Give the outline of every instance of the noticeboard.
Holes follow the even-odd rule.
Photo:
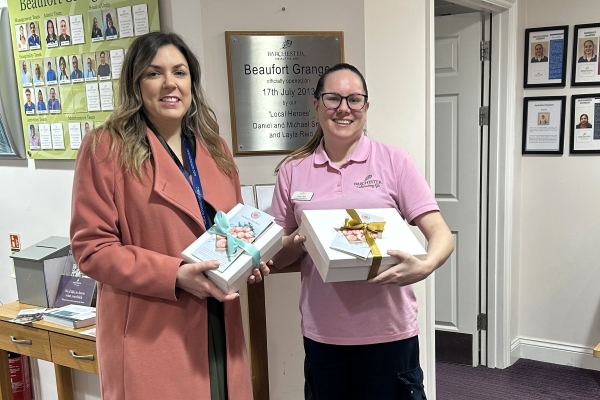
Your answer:
[[[19,92],[19,97],[28,159],[75,159],[82,139],[88,131],[102,124],[119,103],[119,80],[122,63],[128,47],[137,36],[160,29],[157,0],[116,0],[109,3],[93,0],[89,2],[63,2],[59,0],[27,1],[9,1],[9,12]]]

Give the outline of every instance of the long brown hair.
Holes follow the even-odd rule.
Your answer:
[[[289,154],[283,160],[279,162],[275,169],[275,173],[277,173],[281,167],[287,160],[302,159],[312,154],[318,147],[323,137],[323,130],[319,123],[314,135],[305,145]],[[327,76],[334,72],[342,70],[349,70],[360,77],[366,97],[368,98],[368,91],[365,78],[357,68],[350,64],[344,63],[339,63],[328,69],[320,78],[315,89],[314,97],[318,102],[323,91],[324,85]]]
[[[191,137],[196,136],[203,143],[221,171],[231,177],[237,172],[234,162],[228,157],[221,140],[215,114],[208,104],[200,83],[201,71],[199,61],[181,37],[176,33],[152,32],[137,38],[130,46],[125,56],[120,77],[120,104],[110,116],[106,123],[94,132],[93,147],[97,145],[100,135],[107,131],[111,139],[110,151],[113,155],[120,149],[120,160],[123,168],[142,181],[142,166],[150,158],[150,148],[147,136],[147,117],[144,112],[140,84],[143,73],[150,64],[161,47],[169,45],[175,46],[182,54],[188,63],[192,84],[192,102],[182,121],[182,132]]]

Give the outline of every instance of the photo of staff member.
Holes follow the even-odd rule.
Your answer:
[[[35,112],[35,104],[32,100],[32,94],[31,89],[28,88],[24,90],[25,98],[24,110],[26,114],[34,114]]]
[[[39,140],[39,136],[36,130],[36,126],[34,124],[30,124],[29,127],[29,135],[28,133],[29,139],[29,145],[30,149],[38,149],[40,145]]]
[[[37,22],[30,22],[29,25],[29,29],[30,35],[28,39],[28,45],[30,49],[39,49],[41,45],[41,41],[40,37],[38,33],[39,31],[39,27]]]
[[[48,92],[48,96],[49,98],[47,106],[48,109],[51,113],[56,112],[60,112],[60,104],[56,87],[49,87]]]
[[[44,84],[44,80],[42,72],[42,68],[41,66],[42,60],[32,60],[32,64],[34,69],[33,83],[37,86],[42,85]]]
[[[548,125],[549,123],[549,114],[547,113],[538,113],[538,125]]]
[[[58,39],[61,46],[69,45],[71,41],[71,38],[69,34],[70,31],[69,26],[68,17],[59,17],[57,18],[57,22],[59,26],[60,31],[59,32],[59,39]]]
[[[83,65],[84,76],[85,80],[96,80],[96,71],[95,73],[96,68],[95,55],[94,53],[86,53],[82,55],[82,60],[85,60],[85,63]]]
[[[588,115],[584,113],[580,115],[580,123],[575,126],[576,129],[587,129],[592,128],[592,125],[589,121]]]
[[[597,55],[595,51],[596,49],[596,45],[592,39],[586,39],[583,43],[583,53],[579,59],[578,58],[578,63],[593,62],[597,62]],[[580,44],[580,49],[581,47],[581,42]]]
[[[19,52],[20,51],[28,50],[28,43],[27,39],[25,35],[25,25],[16,25],[17,48]]]
[[[47,19],[49,20],[45,20],[46,32],[46,41],[47,47],[54,47],[58,46],[58,38],[57,33],[55,27],[55,23],[53,19]]]
[[[72,81],[82,81],[83,79],[83,72],[79,67],[80,63],[79,62],[79,56],[77,55],[73,55],[71,56],[70,56],[72,68],[70,76]]]
[[[57,58],[57,64],[59,69],[58,74],[58,79],[60,83],[65,83],[70,81],[70,77],[68,69],[66,60],[64,56],[61,56]]]
[[[532,54],[531,63],[546,62],[548,62],[548,58],[544,54],[544,49],[547,48],[547,42],[540,42],[533,44],[533,49]]]
[[[113,8],[102,12],[105,23],[105,37],[107,40],[112,39],[117,39],[117,32],[116,25],[117,21],[116,16],[116,12]]]
[[[103,40],[104,38],[102,30],[100,21],[102,21],[102,16],[100,12],[93,12],[95,13],[90,13],[89,17],[92,22],[91,24],[92,28],[91,31],[91,35],[92,41],[96,41]]]
[[[110,78],[111,73],[111,69],[110,65],[107,61],[107,57],[105,52],[103,51],[102,51],[98,53],[98,69],[97,76],[101,79],[105,79]]]
[[[22,86],[31,86],[32,84],[32,77],[31,75],[29,61],[22,61],[21,64],[21,78]]]
[[[46,113],[47,111],[46,103],[44,101],[44,97],[43,93],[41,89],[39,89],[37,93],[38,99],[37,103],[36,104],[36,109],[38,113]]]
[[[92,124],[90,121],[86,121],[81,123],[81,126],[82,140],[84,136],[91,132],[92,128]]]
[[[44,58],[44,64],[46,67],[46,82],[49,84],[56,83],[57,81],[57,76],[54,58]]]

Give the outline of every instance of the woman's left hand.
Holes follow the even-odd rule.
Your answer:
[[[262,281],[265,276],[269,275],[270,271],[269,267],[273,265],[273,262],[274,261],[270,260],[266,263],[264,262],[260,262],[260,267],[258,268],[253,268],[252,274],[248,277],[248,279],[247,283],[249,284],[258,283]]]
[[[400,260],[399,264],[392,267],[373,278],[367,281],[368,283],[381,284],[394,284],[400,286],[406,286],[420,281],[428,277],[433,271],[430,265],[425,261],[419,259],[407,253],[396,250],[390,250],[386,253]]]

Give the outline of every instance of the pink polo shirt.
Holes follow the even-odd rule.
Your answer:
[[[406,151],[372,140],[363,134],[349,161],[339,168],[331,163],[321,143],[314,153],[304,159],[287,161],[278,172],[272,207],[276,222],[285,228],[294,228],[300,225],[302,211],[313,209],[376,208],[396,208],[409,223],[416,217],[426,212],[439,209],[424,178]],[[305,253],[301,261],[302,288],[300,297],[301,325],[303,335],[321,343],[347,345],[382,343],[413,337],[419,333],[417,322],[417,304],[412,285],[404,287],[368,284],[363,281],[324,283],[309,255]],[[311,201],[290,200],[295,191],[314,192]]]

